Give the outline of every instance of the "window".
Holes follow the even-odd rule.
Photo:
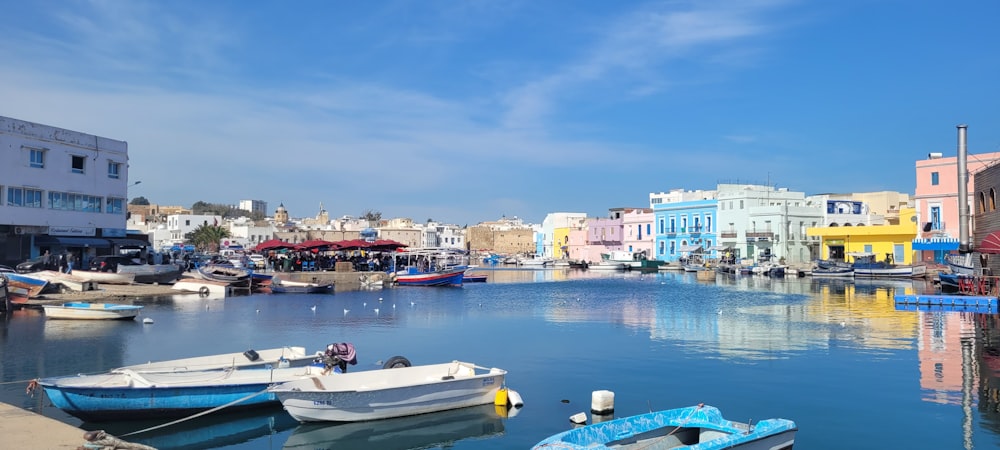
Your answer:
[[[86,158],[84,156],[80,156],[72,155],[71,158],[71,169],[72,173],[83,174],[85,167],[85,162]]]
[[[744,201],[741,199],[739,202],[739,208],[740,210],[744,209]]]
[[[670,249],[669,253],[670,255],[674,255],[676,253],[675,246],[676,242],[675,241],[671,241],[670,244]]]
[[[29,156],[29,166],[33,168],[44,168],[44,150],[36,149],[30,149]]]
[[[989,203],[989,210],[991,211],[995,211],[996,209],[996,197],[995,190],[994,188],[990,188]]]
[[[978,196],[978,209],[980,213],[985,213],[986,211],[985,194],[981,191]]]
[[[106,208],[105,212],[111,214],[123,214],[125,210],[124,205],[126,200],[122,198],[110,198],[110,196],[107,200]]]
[[[646,223],[646,234],[649,235],[651,234],[651,224]]]
[[[665,233],[665,221],[661,218],[658,222],[658,234],[661,234]]]
[[[663,255],[664,254],[665,246],[665,242],[661,240],[662,241],[659,241],[658,253],[659,255]]]
[[[706,216],[706,232],[711,233],[713,232],[712,227],[712,216]]]
[[[871,244],[865,244],[864,247],[864,252],[868,253],[872,253],[873,248]]]
[[[98,213],[102,212],[103,198],[84,194],[61,192],[49,192],[48,196],[49,208],[55,210],[87,212],[94,212]]]
[[[12,187],[7,189],[7,205],[36,208],[41,208],[42,191],[34,189],[17,187]]]
[[[108,161],[108,178],[119,179],[120,175],[121,163],[116,162],[112,161]]]
[[[671,217],[669,223],[669,227],[668,232],[671,233],[675,233],[675,218]]]
[[[934,206],[930,208],[931,230],[938,230],[942,229],[940,220],[941,218],[941,208],[938,206]]]
[[[931,175],[931,185],[939,185],[939,173],[937,172],[932,172]]]

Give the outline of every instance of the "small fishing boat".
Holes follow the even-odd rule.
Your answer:
[[[268,386],[307,377],[327,378],[335,375],[322,375],[323,366],[264,368],[173,372],[143,373],[125,370],[102,374],[43,378],[37,381],[54,406],[84,421],[93,422],[183,417],[226,405],[228,410],[240,410],[276,404],[277,398],[267,391]]]
[[[174,372],[214,370],[241,368],[253,368],[276,367],[279,362],[287,361],[291,367],[305,366],[313,363],[316,354],[305,354],[305,347],[293,346],[257,350],[251,349],[246,351],[161,361],[143,363],[121,367],[110,372],[131,371],[141,373]]]
[[[397,252],[394,259],[395,267],[391,276],[396,284],[402,286],[457,286],[462,284],[465,272],[468,268],[467,256],[455,249],[443,248],[425,248]]]
[[[144,264],[138,264],[136,265],[119,265],[117,269],[117,273],[127,273],[134,274],[134,281],[137,283],[149,284],[156,283],[172,283],[177,280],[182,276],[184,270],[181,266],[173,264],[158,264],[154,265]]]
[[[72,275],[83,280],[95,282],[99,284],[116,284],[127,285],[132,284],[135,280],[135,273],[122,273],[106,272],[82,270],[73,270]]]
[[[828,267],[819,266],[811,271],[811,275],[814,277],[854,277],[854,270],[852,267],[842,266],[826,266]]]
[[[252,271],[250,269],[242,267],[227,266],[214,264],[207,264],[197,268],[197,272],[203,279],[231,283],[245,282],[250,279]]]
[[[755,449],[780,450],[792,448],[797,427],[793,421],[782,419],[766,419],[751,424],[728,421],[717,408],[705,405],[647,413],[588,425],[553,435],[537,443],[532,449],[623,449],[695,449],[702,450],[725,449]]]
[[[26,295],[25,299],[38,296],[48,284],[47,280],[38,277],[15,273],[4,273],[8,280],[8,287],[15,289],[22,289]]]
[[[294,293],[317,294],[328,294],[334,292],[334,283],[321,283],[299,282],[274,278],[270,286],[271,293]]]
[[[488,274],[484,274],[474,273],[475,274],[466,273],[463,277],[463,282],[471,283],[476,282],[486,282],[488,278]]]
[[[399,450],[441,448],[454,448],[457,441],[499,435],[504,432],[504,421],[491,403],[483,405],[432,413],[373,421],[342,423],[305,423],[298,426],[284,443],[283,450],[348,449],[376,448],[380,450]]]
[[[105,320],[133,320],[138,314],[143,307],[139,305],[126,305],[101,303],[71,302],[58,305],[43,305],[44,313],[47,319]]]
[[[270,389],[278,398],[287,412],[294,418],[302,422],[332,421],[350,422],[408,416],[454,409],[491,403],[495,401],[497,392],[504,383],[505,370],[481,367],[469,362],[454,361],[448,363],[396,368],[388,370],[348,373],[332,377],[314,377],[281,384]]]

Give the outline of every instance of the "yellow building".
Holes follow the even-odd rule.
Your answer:
[[[874,253],[877,260],[884,260],[887,255],[892,255],[892,262],[899,264],[912,264],[914,260],[914,252],[912,248],[912,241],[917,235],[916,208],[904,208],[899,211],[899,223],[879,226],[843,226],[813,227],[806,230],[808,236],[817,236],[821,238],[820,253],[820,259],[841,260],[847,262],[853,262],[852,253]]]
[[[553,228],[553,236],[552,257],[557,259],[569,258],[569,234],[572,229],[568,227]]]

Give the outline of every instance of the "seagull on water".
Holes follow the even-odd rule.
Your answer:
[[[317,307],[315,306],[317,305],[312,305],[314,306],[310,306],[312,307],[310,308],[312,312],[315,312]]]
[[[374,308],[374,312],[377,314],[379,314],[379,308]]]
[[[349,311],[350,310],[345,308],[343,311],[344,315],[348,314]]]

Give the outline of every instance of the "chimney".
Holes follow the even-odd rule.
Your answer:
[[[959,252],[964,254],[972,251],[969,240],[970,226],[970,215],[968,197],[968,184],[969,176],[967,168],[967,124],[957,125],[958,135],[957,167],[958,183],[959,233]]]

